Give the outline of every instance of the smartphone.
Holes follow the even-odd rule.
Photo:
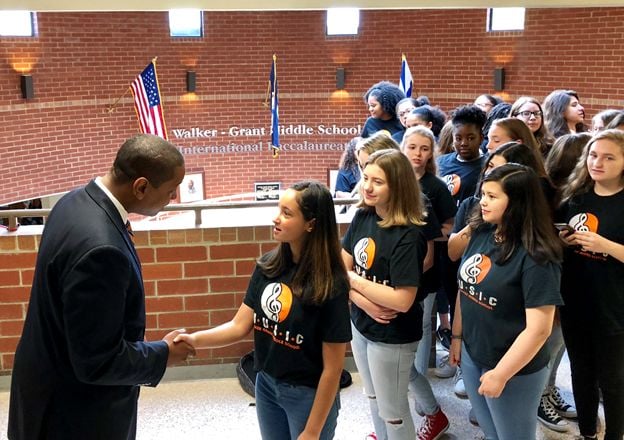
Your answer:
[[[569,233],[574,233],[575,231],[575,229],[573,227],[566,223],[554,223],[554,226],[560,231],[566,231]]]

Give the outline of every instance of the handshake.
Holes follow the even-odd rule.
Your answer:
[[[167,366],[179,363],[185,361],[189,356],[191,357],[196,354],[195,347],[191,344],[192,338],[191,334],[186,333],[186,329],[178,329],[167,334],[162,340],[167,343],[169,350],[169,354],[167,362]]]

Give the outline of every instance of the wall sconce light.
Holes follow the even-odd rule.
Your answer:
[[[336,89],[341,90],[345,88],[345,69],[341,67],[336,69]]]
[[[494,89],[497,91],[503,91],[505,86],[505,72],[504,68],[498,68],[494,69]]]
[[[34,99],[34,92],[33,79],[31,75],[20,75],[20,82],[21,88],[22,98],[27,99]]]
[[[196,90],[196,72],[194,71],[187,71],[186,74],[186,86],[187,92],[195,92]]]

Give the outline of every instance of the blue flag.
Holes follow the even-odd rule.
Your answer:
[[[279,111],[278,90],[278,86],[276,66],[276,56],[274,53],[270,72],[269,85],[269,91],[271,103],[271,149],[274,157],[278,156],[280,148],[279,133]]]
[[[413,83],[413,78],[406,59],[405,55],[403,53],[402,59],[400,79],[399,86],[403,91],[406,97],[411,97],[412,93]]]

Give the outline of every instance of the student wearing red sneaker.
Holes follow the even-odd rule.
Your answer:
[[[361,188],[362,200],[343,241],[343,258],[351,283],[352,350],[370,405],[375,432],[374,437],[379,440],[413,440],[417,437],[408,402],[408,385],[418,343],[422,335],[422,310],[416,298],[417,291],[421,285],[427,242],[424,231],[425,211],[418,181],[409,160],[398,150],[386,149],[371,154],[363,167]],[[438,408],[435,414],[442,414]]]
[[[562,304],[560,292],[560,264],[562,249],[553,227],[550,212],[536,173],[526,166],[510,163],[496,168],[484,177],[481,188],[480,209],[470,220],[471,231],[469,243],[464,253],[458,275],[459,292],[456,308],[450,357],[452,363],[461,365],[465,387],[479,424],[487,440],[535,439],[537,421],[535,416],[548,373],[549,353],[544,344],[551,331],[556,306]]]

